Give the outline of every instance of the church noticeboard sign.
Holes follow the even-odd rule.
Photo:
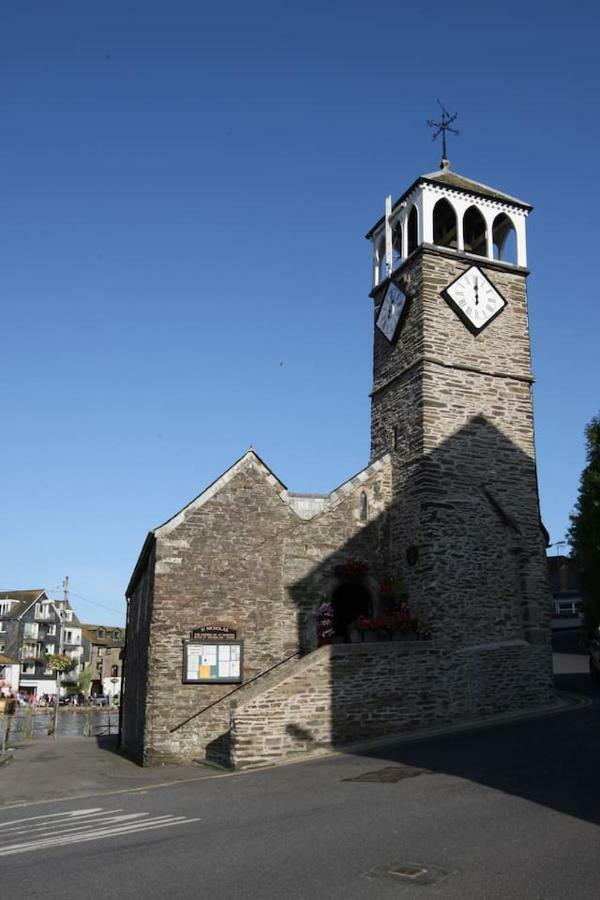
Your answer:
[[[190,632],[190,637],[192,640],[203,639],[234,640],[237,636],[236,630],[226,626],[214,625],[212,626],[205,626],[194,629]]]
[[[243,642],[231,639],[217,640],[208,637],[204,639],[200,638],[192,640],[185,640],[183,648],[183,683],[213,684],[218,683],[242,683],[243,654]]]

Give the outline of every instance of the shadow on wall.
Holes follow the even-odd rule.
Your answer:
[[[395,471],[396,493],[390,509],[373,520],[290,589],[296,604],[300,646],[315,648],[314,607],[316,594],[333,599],[335,607],[346,601],[352,608],[346,616],[338,610],[335,625],[342,640],[347,637],[349,621],[362,610],[380,615],[386,603],[379,582],[399,577],[408,585],[410,612],[431,626],[431,639],[331,644],[305,656],[277,686],[240,698],[232,716],[231,753],[235,766],[255,765],[328,746],[342,748],[350,742],[426,725],[446,723],[514,709],[544,705],[553,698],[549,623],[550,603],[534,461],[485,418],[478,415],[428,455]],[[355,589],[335,575],[336,566],[350,558],[368,563],[370,571],[355,576]]]

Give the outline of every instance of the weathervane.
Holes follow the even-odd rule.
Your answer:
[[[446,142],[446,132],[449,131],[458,136],[459,131],[449,126],[457,118],[457,112],[451,116],[439,99],[437,100],[442,110],[442,117],[441,122],[435,122],[432,120],[427,120],[427,126],[438,128],[431,139],[435,141],[441,132],[442,136],[442,150],[441,169],[447,168],[449,164],[447,157]]]

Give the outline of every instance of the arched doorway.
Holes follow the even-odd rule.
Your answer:
[[[350,640],[350,626],[360,615],[369,616],[373,615],[373,607],[371,594],[364,582],[357,581],[344,581],[334,590],[332,596],[333,618],[333,625],[336,639]]]

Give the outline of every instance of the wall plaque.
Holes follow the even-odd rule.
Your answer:
[[[184,640],[183,649],[183,664],[182,683],[210,684],[217,683],[241,683],[243,671],[243,641],[229,638],[222,640],[200,637],[196,639]]]
[[[227,626],[214,625],[212,626],[205,626],[194,629],[190,632],[190,639],[196,639],[204,637],[221,640],[228,639],[235,640],[237,637],[237,631]]]

